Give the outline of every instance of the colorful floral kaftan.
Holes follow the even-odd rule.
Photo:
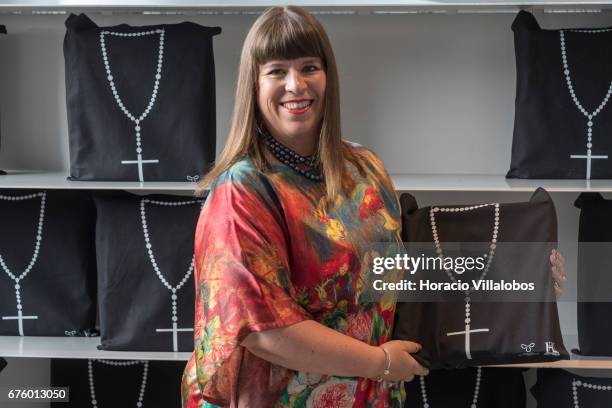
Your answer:
[[[325,202],[323,184],[308,180],[285,165],[277,164],[266,174],[259,172],[248,158],[241,159],[222,175],[212,187],[198,222],[195,241],[196,283],[195,351],[185,370],[182,393],[184,408],[202,408],[210,405],[257,408],[282,407],[345,408],[352,407],[402,407],[403,387],[361,378],[308,374],[277,366],[257,357],[240,345],[249,333],[288,326],[306,320],[312,320],[372,345],[382,344],[391,338],[395,300],[389,296],[375,302],[364,300],[365,275],[369,272],[369,258],[377,255],[370,244],[385,241],[396,254],[400,245],[400,211],[393,186],[379,159],[367,149],[353,144],[355,150],[369,167],[371,175],[363,177],[351,163],[349,169],[357,184],[349,196],[338,199],[333,205]]]

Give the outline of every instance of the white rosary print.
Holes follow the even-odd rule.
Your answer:
[[[481,367],[477,367],[475,383],[473,396],[471,404],[469,408],[477,408],[478,401],[481,382],[482,376],[482,371]],[[420,381],[420,386],[423,404],[423,408],[431,408],[428,401],[427,391],[426,390],[425,377],[419,377]]]
[[[39,254],[42,238],[45,212],[46,196],[46,192],[42,192],[20,196],[14,196],[0,195],[0,200],[19,201],[40,198],[41,202],[40,206],[39,217],[33,254],[31,260],[21,274],[17,276],[10,270],[1,254],[0,255],[0,266],[9,277],[9,278],[15,282],[14,286],[16,295],[17,316],[2,316],[2,320],[18,320],[18,330],[19,336],[24,336],[23,320],[33,320],[38,319],[38,316],[23,314],[23,306],[21,298],[21,283],[31,270],[35,264]]]
[[[580,401],[578,391],[578,387],[581,387],[598,391],[612,391],[612,386],[599,385],[587,383],[581,380],[573,379],[572,384],[572,393],[574,408],[580,408]]]
[[[136,405],[137,408],[142,408],[148,375],[149,363],[148,361],[138,360],[122,361],[100,360],[88,360],[88,373],[91,402],[92,408],[98,408],[98,402],[95,390],[95,381],[93,367],[93,361],[106,365],[113,366],[131,366],[139,364],[143,364],[143,375],[139,392],[139,396]]]
[[[193,272],[195,260],[195,256],[192,256],[191,262],[187,271],[181,280],[176,286],[172,286],[163,275],[157,263],[154,255],[153,248],[150,237],[146,214],[146,204],[152,204],[164,206],[180,206],[198,204],[202,205],[202,200],[174,201],[161,201],[142,198],[140,204],[141,221],[143,230],[145,245],[152,266],[157,276],[163,285],[171,292],[172,312],[172,328],[159,328],[155,331],[159,333],[168,332],[172,332],[172,343],[174,352],[178,352],[178,332],[194,332],[193,327],[189,328],[178,328],[177,293],[189,279]]]
[[[597,30],[559,30],[562,62],[563,68],[568,90],[573,101],[578,109],[587,119],[587,144],[586,142],[587,151],[585,155],[575,154],[570,156],[571,159],[586,159],[586,179],[591,180],[591,165],[593,159],[608,159],[608,155],[592,155],[592,149],[593,145],[592,140],[592,129],[595,117],[601,112],[608,102],[612,93],[612,80],[603,99],[597,108],[592,112],[588,112],[584,107],[578,98],[574,89],[571,77],[571,72],[568,63],[568,57],[565,31],[589,34],[593,34],[603,32],[612,31],[607,29],[601,29]]]
[[[435,214],[439,212],[464,212],[492,206],[494,207],[494,218],[492,236],[488,253],[483,256],[488,259],[480,278],[481,281],[487,275],[494,257],[496,247],[498,238],[500,219],[500,203],[491,203],[466,207],[449,208],[439,207],[432,207],[430,210],[430,221],[433,238],[436,249],[437,256],[443,260],[444,256],[438,234],[438,228],[436,222]],[[464,335],[465,345],[465,353],[468,360],[472,360],[471,349],[471,333],[478,333],[489,332],[489,328],[471,329],[471,305],[470,290],[465,290],[465,331],[459,331],[446,333],[447,337],[460,335]],[[453,283],[457,282],[451,270],[444,268],[445,272]]]
[[[141,124],[151,111],[156,101],[159,88],[159,84],[162,77],[163,56],[164,48],[165,30],[163,28],[148,31],[129,33],[114,32],[103,30],[100,33],[100,43],[103,62],[104,63],[108,81],[116,103],[128,119],[133,123],[136,134],[136,146],[137,160],[122,160],[121,164],[135,164],[138,168],[138,175],[140,183],[144,181],[143,168],[143,164],[154,164],[159,163],[159,159],[151,159],[143,160],[143,154],[141,135]],[[159,42],[157,66],[154,85],[149,102],[143,112],[138,116],[130,112],[125,106],[116,88],[107,51],[107,46],[105,40],[106,35],[122,37],[145,37],[159,33]]]

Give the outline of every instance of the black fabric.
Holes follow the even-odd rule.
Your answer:
[[[136,160],[136,136],[135,125],[122,110],[113,96],[102,56],[100,36],[102,31],[133,33],[164,29],[165,35],[161,76],[158,93],[151,110],[141,123],[142,160],[160,160],[157,164],[143,164],[143,181],[192,181],[207,170],[215,156],[215,78],[212,39],[222,30],[218,27],[206,27],[188,22],[162,25],[134,27],[125,24],[109,27],[99,27],[85,15],[70,15],[65,24],[67,28],[64,44],[67,106],[70,148],[70,178],[76,180],[113,180],[132,181],[139,180],[138,166],[134,164],[121,164],[125,160]],[[106,51],[117,92],[127,110],[137,118],[144,112],[152,96],[157,68],[160,33],[135,37],[105,36]]]
[[[128,194],[100,194],[95,197],[98,214],[96,236],[98,271],[100,330],[101,334],[101,350],[125,350],[174,351],[173,333],[168,332],[157,332],[156,329],[168,329],[172,327],[172,313],[171,292],[161,281],[154,269],[146,246],[140,207],[141,197]],[[162,206],[150,203],[145,205],[146,223],[155,261],[164,277],[172,287],[176,287],[187,274],[193,258],[195,228],[201,206],[199,201],[183,206]],[[194,283],[192,270],[190,277],[177,292],[178,328],[192,328],[194,324]],[[194,331],[178,332],[177,351],[193,351]],[[192,197],[181,197],[156,195],[142,198],[167,202],[179,202],[194,201]]]
[[[110,366],[93,360],[92,364],[93,380],[97,406],[101,408],[135,408],[139,397],[142,382],[144,367],[142,363],[129,366]],[[149,365],[144,396],[142,402],[144,407],[177,408],[181,407],[180,394],[180,386],[182,374],[185,367],[185,361],[170,362],[160,361],[149,361]],[[92,407],[91,399],[88,363],[87,359],[52,359],[51,364],[51,387],[69,387],[69,402],[59,402],[51,403],[51,408],[77,408]]]
[[[23,334],[33,336],[68,336],[91,335],[95,326],[95,295],[96,271],[94,234],[95,220],[95,209],[88,193],[65,191],[46,191],[40,250],[31,269],[19,283],[23,316],[38,316],[37,319],[23,320]],[[42,200],[38,197],[17,201],[0,198],[0,254],[9,270],[17,277],[21,275],[34,257],[37,232]],[[17,307],[15,281],[0,266],[0,316],[17,316]],[[19,335],[17,320],[0,318],[0,335]],[[0,196],[20,197],[41,192],[37,190],[0,190]]]
[[[592,386],[612,387],[612,378],[585,377],[571,373],[567,371],[559,369],[538,369],[536,384],[531,389],[531,393],[537,401],[537,408],[606,408],[612,406],[612,390],[597,389]],[[589,386],[576,385],[578,405],[574,404],[573,381],[578,381]]]
[[[407,398],[404,407],[409,408],[464,408],[472,406],[474,400],[477,371],[476,367],[456,370],[433,370],[424,379],[428,407],[424,407],[424,401],[420,377],[416,376],[413,381],[405,384]],[[474,408],[524,408],[526,401],[526,392],[522,370],[507,368],[482,368],[476,404]]]
[[[0,34],[6,34],[7,32],[5,26],[1,25],[0,26]],[[1,120],[0,123],[0,150],[2,146],[2,137],[1,124]],[[6,173],[2,170],[0,168],[0,175],[5,175]],[[0,113],[0,119],[1,117],[1,111]]]
[[[521,10],[512,24],[514,34],[517,76],[514,134],[511,163],[507,178],[551,178],[584,179],[586,175],[586,159],[571,159],[569,155],[585,155],[587,151],[587,117],[578,109],[569,92],[561,56],[560,30],[542,30],[532,14]],[[594,112],[606,96],[612,79],[612,31],[589,33],[564,31],[567,58],[572,86],[579,101],[588,113]],[[612,102],[608,102],[593,119],[592,155],[608,155],[609,159],[592,159],[591,178],[612,178],[612,139],[607,136],[612,130]]]
[[[577,315],[579,346],[578,354],[589,355],[612,356],[612,328],[607,324],[601,323],[608,321],[612,313],[612,302],[588,300],[603,300],[612,298],[612,280],[610,276],[610,267],[612,263],[612,252],[609,247],[612,240],[612,201],[606,200],[598,193],[582,193],[575,202],[576,207],[581,209],[578,240],[580,244],[578,250],[578,290]]]
[[[423,364],[434,369],[523,362],[548,361],[568,358],[561,336],[556,303],[552,301],[507,302],[497,301],[495,293],[471,291],[471,329],[488,328],[489,333],[476,333],[471,336],[471,360],[466,357],[464,336],[446,336],[446,333],[464,330],[465,306],[462,293],[457,301],[421,302],[398,302],[393,338],[416,341],[424,347],[414,356]],[[557,235],[556,211],[551,198],[543,189],[538,189],[529,202],[500,204],[500,223],[497,252],[501,251],[500,243],[555,243]],[[549,249],[538,251],[523,258],[511,259],[496,255],[486,279],[510,281],[520,273],[535,283],[534,297],[541,299],[554,299],[549,260]],[[441,242],[473,243],[490,241],[494,216],[492,206],[459,214],[446,213],[437,217],[438,234]],[[400,199],[402,207],[402,239],[409,243],[433,243],[429,214],[430,207],[419,208],[414,197],[409,194],[403,194]],[[480,277],[480,271],[470,271],[461,276],[462,281],[467,282]],[[444,281],[450,281],[443,270],[426,271],[433,280],[433,272]],[[546,353],[546,342],[553,342],[556,353]]]

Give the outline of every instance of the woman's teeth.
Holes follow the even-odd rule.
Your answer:
[[[304,101],[300,102],[290,102],[281,104],[286,108],[292,110],[297,109],[302,109],[311,105],[312,101]]]

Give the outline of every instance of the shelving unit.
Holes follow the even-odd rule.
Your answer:
[[[0,188],[15,189],[63,189],[70,190],[74,189],[81,190],[126,190],[145,191],[149,192],[158,191],[193,192],[196,187],[196,183],[186,182],[120,182],[111,181],[105,182],[97,181],[93,182],[83,181],[72,181],[67,179],[69,174],[64,172],[13,171],[9,170],[5,176],[0,176]]]
[[[100,343],[100,337],[40,337],[28,336],[24,337],[12,336],[0,336],[0,349],[3,357],[16,358],[74,358],[126,360],[134,359],[151,360],[186,361],[190,358],[190,353],[180,352],[162,352],[108,351],[98,350],[97,347]],[[591,369],[612,369],[612,357],[589,357],[571,354],[571,359],[554,362],[501,365],[495,367],[548,368]],[[577,345],[577,336],[566,336],[565,343],[568,350]]]
[[[98,350],[97,347],[100,343],[100,337],[42,337],[28,336],[24,337],[12,336],[0,336],[0,348],[3,357],[26,358],[60,358],[83,359],[99,359],[130,360],[134,359],[147,360],[166,360],[187,361],[192,353],[178,352],[142,352],[108,351]]]
[[[612,1],[556,1],[330,0],[301,0],[292,3],[307,7],[321,20],[331,38],[340,72],[344,136],[373,149],[386,165],[399,192],[413,192],[421,205],[473,202],[522,200],[540,186],[552,193],[559,215],[559,242],[568,263],[568,292],[576,291],[575,250],[578,211],[571,205],[579,192],[588,191],[612,192],[612,180],[508,180],[503,177],[509,166],[513,123],[515,74],[511,23],[518,9],[534,10],[544,27],[612,26]],[[286,4],[278,0],[181,1],[177,0],[143,1],[83,1],[28,1],[0,1],[0,24],[6,24],[10,35],[0,40],[0,67],[0,102],[2,134],[0,168],[9,168],[9,175],[0,177],[0,188],[114,190],[192,194],[194,183],[76,182],[66,180],[69,166],[62,45],[65,19],[70,12],[87,12],[99,25],[172,23],[188,20],[205,25],[223,27],[223,31],[214,41],[216,72],[218,152],[224,144],[230,118],[240,47],[250,24],[266,6]],[[189,353],[102,352],[96,349],[99,338],[0,337],[0,354],[10,358],[9,370],[27,357],[37,358],[37,374],[48,369],[50,358],[89,358],[187,360]],[[572,356],[572,360],[523,366],[612,370],[612,359]],[[568,350],[576,345],[575,303],[560,304],[562,326]],[[22,380],[32,383],[32,377]]]
[[[539,0],[517,1],[495,0],[479,1],[475,0],[457,1],[428,0],[300,0],[292,3],[300,6],[321,8],[323,12],[330,12],[337,8],[352,9],[400,11],[404,9],[414,8],[433,11],[437,9],[446,10],[499,10],[508,12],[526,7],[551,8],[561,8],[565,10],[576,11],[593,10],[594,8],[607,7],[611,5],[609,1],[549,0]],[[8,10],[28,10],[43,11],[51,9],[71,10],[75,9],[84,10],[109,10],[122,12],[128,10],[204,10],[209,9],[213,12],[223,13],[224,10],[241,9],[248,11],[253,8],[264,8],[277,5],[284,5],[288,3],[278,0],[203,0],[199,1],[163,0],[156,1],[146,0],[124,0],[120,1],[82,0],[8,0],[0,3],[0,8]]]
[[[453,192],[533,192],[540,186],[553,193],[576,193],[592,191],[607,192],[612,192],[612,180],[540,180],[506,179],[504,175],[482,175],[468,174],[464,175],[442,174],[390,174],[398,192],[436,191]],[[72,181],[67,179],[68,173],[61,172],[9,171],[7,176],[0,176],[0,188],[15,189],[67,189],[90,190],[128,190],[152,192],[156,191],[179,192],[194,192],[198,183],[184,182],[120,182],[112,181],[104,182]]]

